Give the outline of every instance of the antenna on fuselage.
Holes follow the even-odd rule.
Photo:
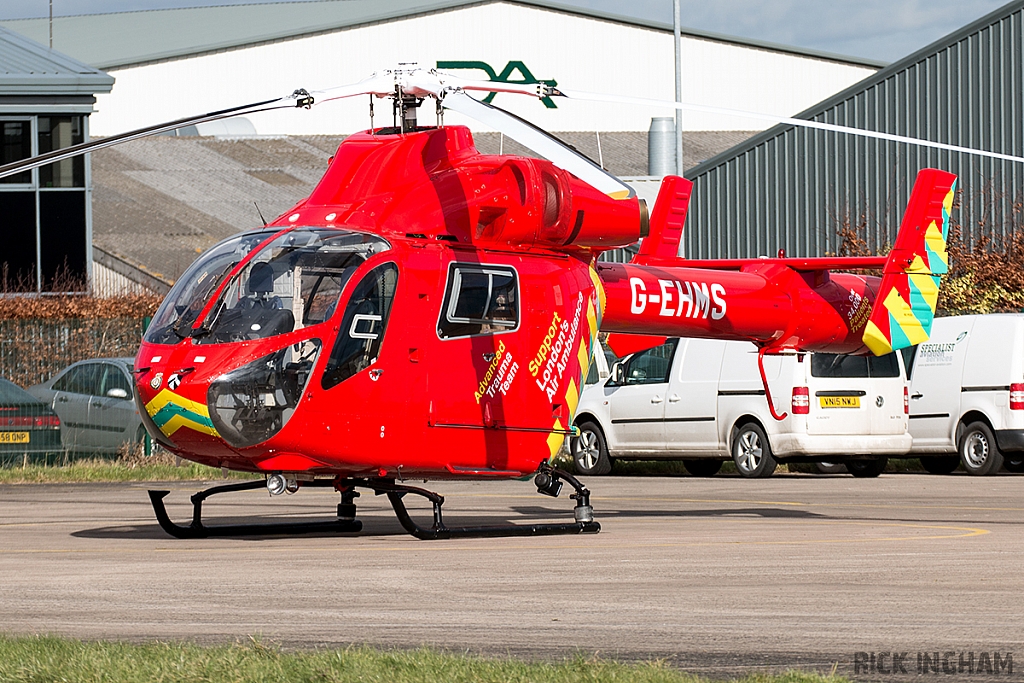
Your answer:
[[[257,202],[253,201],[255,202],[253,202],[256,208],[264,227],[266,227],[268,224],[259,207]]]

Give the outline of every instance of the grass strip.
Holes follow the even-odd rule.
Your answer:
[[[184,464],[178,468],[172,465],[153,465],[130,468],[110,462],[88,460],[75,462],[65,466],[30,465],[24,468],[20,467],[0,468],[0,484],[124,482],[169,481],[203,481],[218,480],[223,478],[221,470],[193,463]]]
[[[224,479],[225,475],[221,470],[177,458],[166,451],[160,450],[149,456],[144,455],[138,448],[123,450],[109,458],[88,456],[76,457],[71,454],[59,454],[54,458],[41,461],[25,459],[6,462],[0,469],[0,484],[126,482],[165,481],[207,481]],[[245,479],[257,476],[245,473],[227,472],[227,478]]]
[[[510,658],[487,658],[473,655],[445,653],[430,649],[405,650],[383,650],[364,646],[341,649],[288,652],[254,637],[244,644],[206,647],[183,643],[130,644],[118,642],[88,642],[50,636],[20,637],[0,637],[0,682],[27,683],[58,681],[117,683],[125,682],[254,683],[316,682],[321,683],[377,682],[386,683],[699,683],[709,680],[678,671],[662,661],[628,664],[582,655],[556,662],[526,662]],[[738,679],[744,683],[843,683],[847,679],[793,671],[779,675],[757,674]]]

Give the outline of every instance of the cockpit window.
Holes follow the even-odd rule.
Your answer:
[[[157,311],[145,335],[145,341],[158,344],[173,344],[190,335],[192,326],[210,298],[227,275],[256,247],[279,230],[267,229],[234,236],[216,245],[203,254],[179,279]]]
[[[352,274],[369,256],[389,249],[388,243],[379,237],[353,231],[321,228],[299,228],[281,235],[255,254],[224,288],[216,304],[197,329],[191,330],[198,315],[224,279],[256,245],[273,235],[275,231],[257,231],[225,242],[203,256],[180,281],[182,296],[176,296],[177,285],[155,318],[146,340],[156,343],[175,343],[189,334],[199,343],[220,343],[264,338],[323,322],[333,315],[344,285]]]

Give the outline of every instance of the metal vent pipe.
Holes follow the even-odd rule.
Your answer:
[[[663,177],[663,176],[676,173],[676,162],[675,121],[674,117],[656,117],[651,120],[648,139],[648,175]]]

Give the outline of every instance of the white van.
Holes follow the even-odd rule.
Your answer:
[[[742,476],[770,477],[780,461],[843,461],[854,476],[877,476],[884,469],[888,456],[904,455],[912,448],[907,416],[907,388],[900,354],[872,357],[802,353],[765,357],[764,366],[777,413],[788,413],[782,421],[772,418],[758,370],[756,346],[746,342],[675,338],[658,347],[631,355],[614,365],[609,379],[585,387],[573,423],[579,432],[569,440],[577,471],[582,474],[608,474],[614,459],[681,459],[690,473],[708,477],[718,472],[724,460],[732,458]]]
[[[978,475],[995,474],[1004,466],[1011,471],[1024,471],[1024,314],[993,314],[935,318],[929,341],[904,352],[910,372],[910,431],[913,437],[912,453],[921,456],[922,465],[932,473],[949,473],[961,463],[967,472]]]

